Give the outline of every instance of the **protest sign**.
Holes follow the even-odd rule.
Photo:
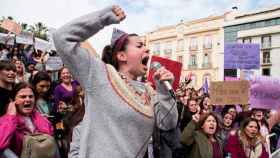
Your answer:
[[[50,43],[47,41],[37,38],[35,38],[35,49],[41,50],[41,51],[45,52],[50,50]]]
[[[247,44],[231,43],[227,43],[229,44],[225,44],[224,51],[224,68],[227,69],[259,69],[260,65],[260,48],[259,44]]]
[[[0,43],[10,45],[14,45],[14,35],[10,34],[8,34],[0,33]]]
[[[22,32],[17,36],[16,37],[16,43],[26,44],[31,45],[33,44],[33,35],[31,33],[27,32]]]
[[[211,103],[214,105],[219,105],[238,104],[248,104],[249,96],[249,82],[247,81],[218,81],[216,82],[211,82],[210,89]]]
[[[46,69],[49,70],[54,71],[59,70],[63,67],[63,63],[61,59],[62,58],[55,56],[57,57],[50,56],[46,62]]]
[[[262,76],[258,76],[260,77],[257,77],[251,81],[250,96],[250,101],[249,99],[250,105],[250,107],[255,108],[274,109],[278,109],[280,105],[280,80],[276,78]]]
[[[5,29],[18,35],[20,34],[22,30],[21,25],[9,19],[5,19],[5,21],[4,19],[0,26],[1,27]]]
[[[182,67],[182,63],[168,59],[156,56],[152,56],[151,61],[151,63],[155,61],[158,62],[168,70],[173,73],[173,74],[175,78],[175,79],[172,86],[175,91],[178,88],[179,84],[180,78]],[[154,73],[151,69],[148,74],[148,81],[152,82],[153,85],[156,85],[154,84],[153,75]]]

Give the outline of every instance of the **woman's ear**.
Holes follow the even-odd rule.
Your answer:
[[[119,52],[117,54],[117,60],[121,62],[126,62],[127,60],[127,54],[123,51]]]

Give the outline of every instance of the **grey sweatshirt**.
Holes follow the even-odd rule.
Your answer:
[[[85,49],[80,46],[80,42],[84,41],[95,34],[105,26],[116,23],[118,23],[116,16],[112,11],[112,6],[103,10],[91,13],[76,19],[57,30],[54,34],[54,40],[57,51],[65,64],[74,76],[81,84],[85,89],[86,94],[85,101],[86,108],[85,115],[80,127],[78,127],[79,138],[72,138],[75,140],[71,146],[75,146],[78,151],[70,150],[77,153],[72,157],[89,158],[134,158],[138,152],[140,153],[138,157],[142,158],[146,150],[149,138],[152,134],[154,127],[155,117],[153,112],[150,118],[136,110],[121,97],[113,86],[107,67],[103,62],[92,55]],[[165,131],[176,127],[178,114],[175,101],[169,96],[163,85],[157,81],[157,94],[151,96],[157,120],[157,126]],[[145,89],[144,83],[136,81],[131,81],[130,84],[139,90]],[[145,106],[138,101],[137,105],[140,109]]]

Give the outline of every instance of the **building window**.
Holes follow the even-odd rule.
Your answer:
[[[183,63],[183,56],[179,55],[181,56],[177,56],[177,61],[181,63]]]
[[[205,36],[204,39],[204,45],[203,43],[204,48],[209,49],[213,48],[212,47],[212,36]]]
[[[178,44],[177,47],[178,52],[179,51],[183,51],[184,49],[184,40],[182,39],[177,41],[179,42],[176,44]]]
[[[262,71],[262,75],[266,76],[270,76],[270,68],[263,68]]]
[[[197,60],[196,55],[191,55],[189,59],[189,68],[196,68],[197,66]]]
[[[205,68],[209,67],[210,66],[209,61],[209,55],[208,54],[204,54],[203,58],[203,62],[202,67]]]
[[[160,43],[155,43],[153,47],[153,55],[160,55]]]
[[[191,55],[191,64],[189,65],[196,65],[197,61],[196,63],[196,55]]]
[[[264,51],[263,54],[263,63],[266,64],[270,63],[270,51]]]
[[[243,38],[243,39],[242,43],[246,44],[250,44],[251,42],[251,38],[249,37],[247,38]]]
[[[261,43],[262,41],[262,47],[263,49],[270,48],[271,48],[271,36],[263,36],[262,39]]]
[[[198,48],[197,37],[192,37],[190,40],[190,50],[197,50]]]
[[[170,59],[172,56],[172,42],[167,42],[165,46],[164,53],[165,57]]]

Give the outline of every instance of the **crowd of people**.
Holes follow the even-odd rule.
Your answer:
[[[116,5],[103,10],[92,13],[77,19],[65,25],[54,33],[54,40],[57,51],[65,66],[58,71],[58,80],[53,78],[52,72],[46,70],[45,62],[47,57],[57,53],[35,50],[32,45],[16,44],[12,45],[0,44],[0,157],[20,157],[57,158],[96,157],[161,158],[269,158],[269,153],[280,147],[280,109],[275,111],[264,109],[251,108],[247,105],[211,105],[211,95],[202,88],[196,90],[191,87],[188,80],[182,82],[176,92],[176,98],[172,97],[165,88],[163,81],[174,81],[174,75],[162,66],[154,72],[155,90],[147,81],[138,78],[145,75],[148,67],[149,52],[137,34],[128,34],[119,30],[114,30],[112,37],[111,44],[105,47],[100,60],[79,45],[107,25],[121,22],[126,16],[122,9]],[[276,135],[270,139],[265,139],[272,133]]]

